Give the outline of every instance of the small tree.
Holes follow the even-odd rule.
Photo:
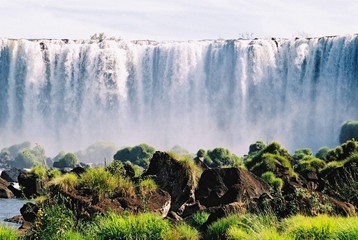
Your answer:
[[[342,125],[340,133],[339,138],[340,143],[342,144],[349,140],[354,139],[358,140],[358,121],[354,121],[351,120],[347,121]]]
[[[78,160],[77,156],[73,153],[66,153],[62,158],[61,157],[59,161],[55,162],[54,162],[53,166],[59,168],[71,167],[71,168],[75,167],[78,162]]]

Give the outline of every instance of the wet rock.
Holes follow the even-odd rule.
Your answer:
[[[38,196],[42,194],[43,192],[43,185],[42,181],[38,178],[38,176],[32,173],[27,172],[23,172],[19,175],[18,179],[19,185],[22,187],[25,197],[30,198]]]
[[[4,179],[9,182],[18,182],[18,176],[19,176],[21,172],[24,172],[21,170],[16,168],[12,168],[9,170],[4,170],[1,172],[1,176],[0,177]]]
[[[11,192],[12,191],[8,189],[8,187],[10,184],[5,180],[1,178],[0,179],[0,198],[13,198],[14,196],[15,195]]]
[[[270,193],[270,186],[265,182],[256,176],[244,169],[238,168],[222,168],[220,169],[209,169],[204,171],[200,179],[196,193],[196,199],[203,205],[207,207],[217,206],[223,204],[227,204],[233,202],[250,202],[252,199],[257,198],[264,193]]]
[[[193,202],[194,194],[194,177],[192,172],[182,163],[172,158],[166,153],[157,151],[153,156],[150,162],[149,166],[147,170],[142,176],[155,176],[155,180],[159,187],[169,193],[171,197],[171,207],[170,211],[177,211],[181,208],[183,204]]]

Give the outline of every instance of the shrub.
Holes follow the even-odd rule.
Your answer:
[[[312,150],[308,148],[304,148],[300,149],[297,149],[294,154],[293,156],[292,156],[295,161],[298,161],[302,159],[307,156],[312,156]]]
[[[330,148],[329,148],[325,146],[325,147],[320,148],[316,154],[315,157],[326,161],[327,159],[328,152],[330,151]]]
[[[73,153],[67,153],[61,158],[57,161],[53,163],[53,167],[61,168],[65,168],[67,167],[71,168],[75,167],[78,162],[78,160],[77,156]]]
[[[150,178],[146,178],[146,179],[140,181],[139,184],[139,188],[142,195],[145,195],[156,190],[158,187],[154,180]]]
[[[125,176],[126,171],[125,170],[122,162],[117,160],[115,160],[111,162],[105,169],[113,175],[118,176]]]
[[[148,167],[150,158],[152,157],[156,150],[152,147],[146,144],[141,144],[139,145],[134,147],[130,147],[124,148],[118,151],[117,152],[114,156],[114,160],[119,160],[123,162],[129,161],[134,164],[138,165],[145,168]]]
[[[48,177],[51,179],[58,177],[62,175],[61,171],[58,169],[53,169],[48,172]]]
[[[201,239],[200,236],[200,234],[198,230],[184,223],[179,223],[179,224],[175,226],[175,227],[165,238],[165,239],[172,240],[197,240]]]
[[[323,160],[310,156],[306,156],[302,159],[301,159],[297,165],[295,165],[295,169],[298,173],[302,174],[310,172],[315,172],[317,173],[326,166],[326,162]]]
[[[215,148],[212,150],[208,150],[207,152],[207,156],[209,157],[212,162],[211,166],[214,167],[218,167],[226,165],[232,166],[234,163],[236,164],[241,161],[240,157],[236,156],[236,155],[231,153],[229,150],[224,148],[218,147],[219,148]]]
[[[252,166],[249,170],[253,172],[255,174],[259,176],[268,171],[271,171],[275,173],[276,169],[277,169],[277,165],[280,165],[288,169],[290,176],[295,177],[297,177],[297,175],[294,171],[292,166],[288,159],[282,156],[276,154],[266,153],[262,155],[261,154],[260,158],[253,158],[255,159],[251,160],[256,162],[256,164]]]
[[[13,240],[15,240],[19,238],[18,233],[18,231],[16,229],[0,225],[0,239]]]
[[[264,142],[260,141],[256,141],[255,143],[250,145],[249,147],[249,151],[248,154],[250,155],[259,151],[263,149],[266,145]]]
[[[117,192],[122,196],[130,197],[135,196],[135,186],[133,182],[128,178],[123,177],[119,177],[117,180],[117,184],[116,191]]]
[[[358,121],[354,121],[351,120],[347,121],[342,125],[341,130],[339,136],[339,140],[341,144],[349,140],[356,139],[358,139]]]
[[[36,175],[39,179],[44,180],[47,178],[47,171],[44,167],[40,166],[36,166],[32,168],[30,172]]]
[[[113,213],[109,213],[103,217],[96,218],[96,226],[92,234],[95,234],[94,239],[101,239],[105,240],[110,239],[154,239],[163,239],[169,232],[171,228],[170,224],[167,220],[163,219],[156,214],[146,213],[135,215],[118,215]]]
[[[88,168],[81,176],[80,182],[81,186],[90,190],[91,190],[94,195],[94,199],[99,200],[104,199],[102,198],[106,195],[111,195],[117,186],[118,182],[117,178],[116,178],[103,168]]]
[[[55,204],[51,205],[45,206],[42,210],[40,209],[37,214],[37,218],[33,227],[33,239],[42,239],[46,240],[59,239],[57,240],[63,239],[63,235],[70,231],[74,230],[76,221],[73,212],[65,206],[61,204]]]
[[[72,191],[79,185],[79,181],[78,176],[74,173],[66,173],[66,174],[55,177],[47,184],[50,186],[57,186],[61,188],[62,190],[67,191]]]
[[[282,179],[276,177],[274,173],[270,171],[268,171],[261,175],[262,178],[268,183],[277,191],[281,191],[284,183]]]
[[[191,226],[197,229],[200,229],[203,224],[208,220],[210,214],[206,212],[196,212],[188,218],[186,220],[187,223]]]

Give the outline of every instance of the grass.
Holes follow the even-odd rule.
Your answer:
[[[16,229],[0,225],[0,239],[13,240],[19,239],[18,232]]]
[[[200,228],[208,219],[210,214],[206,212],[196,212],[188,218],[186,220],[187,223],[191,226],[197,229],[201,229]]]
[[[221,239],[224,237],[228,239],[237,239],[278,240],[290,239],[294,240],[303,239],[321,240],[326,239],[343,240],[358,239],[358,217],[338,217],[325,215],[321,215],[314,217],[309,217],[298,215],[279,221],[275,217],[268,215],[257,215],[247,214],[245,215],[231,215],[226,218],[221,219],[211,224],[208,229],[206,236],[206,239]]]
[[[163,219],[158,215],[149,213],[145,213],[137,215],[119,215],[112,213],[108,213],[106,216],[97,218],[97,223],[95,228],[92,227],[92,234],[95,239],[105,240],[110,239],[124,239],[128,240],[143,239],[164,239],[166,235],[170,232],[171,226],[168,221]]]
[[[148,178],[139,182],[139,188],[142,195],[146,195],[150,193],[151,192],[155,191],[158,187],[154,180],[150,178]]]
[[[165,238],[165,239],[172,240],[197,240],[201,239],[201,236],[198,230],[182,222],[175,226],[175,227]]]
[[[123,196],[127,197],[131,197],[136,195],[135,186],[135,184],[128,178],[123,177],[119,177],[118,179],[117,177],[117,185],[115,190]]]
[[[36,175],[36,177],[37,175],[39,179],[44,180],[47,178],[47,171],[45,167],[40,166],[36,166],[32,168],[30,172]]]
[[[59,186],[62,190],[67,191],[72,191],[79,185],[79,181],[78,176],[74,173],[66,173],[66,174],[55,177],[51,180],[48,183],[49,186]]]

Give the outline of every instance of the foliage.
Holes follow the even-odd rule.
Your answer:
[[[266,145],[264,142],[260,141],[256,141],[256,142],[252,144],[249,146],[249,150],[248,154],[250,155],[259,151],[263,149]]]
[[[139,183],[139,188],[142,195],[146,195],[150,193],[151,192],[155,191],[158,187],[154,180],[150,178],[148,178],[141,180]]]
[[[33,234],[32,239],[42,239],[46,240],[59,239],[57,240],[63,239],[63,235],[67,232],[75,229],[75,224],[76,222],[75,217],[72,211],[68,209],[65,205],[57,204],[54,204],[43,207],[45,208],[39,210],[37,214],[37,218],[33,227]]]
[[[282,226],[286,234],[290,236],[294,239],[358,239],[358,218],[354,218],[332,217],[326,215],[322,215],[315,217],[307,217],[298,215],[288,219],[283,222]]]
[[[330,151],[330,148],[329,148],[325,146],[325,147],[320,148],[316,154],[315,157],[326,161],[327,159],[328,152]]]
[[[79,184],[79,180],[76,174],[74,173],[68,173],[55,177],[47,184],[50,186],[57,186],[61,188],[62,190],[67,191],[73,191]]]
[[[191,226],[197,229],[200,229],[203,224],[208,220],[210,214],[206,212],[196,212],[188,218],[186,220],[187,223]]]
[[[129,161],[134,164],[138,165],[145,168],[148,167],[150,158],[152,157],[156,150],[152,147],[146,144],[140,144],[140,145],[132,147],[127,147],[120,150],[114,155],[114,160],[119,160],[123,162]]]
[[[270,171],[268,171],[261,175],[262,178],[268,183],[277,191],[281,191],[284,183],[282,179],[277,177],[276,177],[274,173]]]
[[[78,162],[78,160],[77,156],[73,153],[67,153],[57,161],[53,163],[53,167],[60,168],[64,168],[68,167],[71,168],[75,167]]]
[[[200,234],[198,230],[182,222],[178,224],[177,224],[173,230],[169,232],[169,235],[165,237],[165,239],[172,240],[197,240],[201,239],[200,236]]]
[[[133,239],[131,240],[140,239],[163,239],[170,230],[171,228],[170,223],[166,220],[155,214],[147,213],[140,214],[136,215],[118,215],[113,213],[109,213],[102,217],[100,215],[96,220],[96,226],[90,226],[93,228],[92,233],[96,239],[101,239],[105,240],[110,239]]]
[[[113,175],[116,176],[125,176],[126,171],[122,162],[117,160],[115,160],[111,162],[105,169]]]
[[[324,160],[310,156],[306,156],[298,162],[299,163],[295,165],[295,169],[298,173],[302,174],[310,172],[314,172],[318,173],[319,171],[325,167],[326,163]]]
[[[0,239],[13,240],[19,239],[18,232],[16,229],[0,225]]]
[[[297,174],[295,173],[291,164],[287,158],[281,156],[276,154],[266,153],[261,156],[261,158],[256,158],[255,160],[257,161],[256,164],[251,167],[250,171],[259,176],[268,171],[272,171],[272,172],[276,173],[277,167],[278,165],[282,166],[287,169],[288,169],[290,176],[295,177],[297,177]]]
[[[214,150],[209,150],[207,151],[207,155],[210,159],[212,162],[211,166],[214,167],[218,167],[226,165],[230,165],[231,166],[235,163],[242,160],[239,157],[234,154],[232,154],[229,150],[224,148],[219,147],[217,148],[212,149]]]
[[[135,195],[135,184],[128,178],[123,177],[119,177],[117,180],[117,185],[115,189],[117,193],[118,193],[122,196],[130,197]]]
[[[348,157],[354,154],[354,153],[358,153],[358,142],[354,140],[350,140],[346,142],[335,148],[327,152],[326,160],[330,162],[333,161],[340,161],[344,160]]]
[[[44,180],[47,178],[47,169],[43,167],[39,166],[36,166],[32,168],[30,172],[35,174],[39,179]]]
[[[48,177],[51,179],[58,177],[62,175],[61,171],[58,169],[51,169],[48,173]]]
[[[188,155],[190,154],[188,150],[178,145],[176,145],[169,150],[169,151],[179,155]]]
[[[94,199],[98,200],[102,199],[107,195],[111,195],[117,186],[118,183],[117,178],[114,177],[111,173],[107,171],[103,168],[89,168],[81,175],[80,184],[83,188],[89,189],[94,195]]]
[[[88,147],[84,150],[76,152],[76,154],[80,162],[93,163],[101,163],[103,164],[104,159],[108,160],[112,160],[113,156],[114,155],[116,151],[116,147],[114,143],[108,142],[96,142]]]
[[[307,148],[303,148],[301,149],[297,149],[292,157],[293,157],[293,158],[296,162],[301,160],[302,159],[307,156],[312,156],[312,154],[313,154],[311,149]]]
[[[354,121],[351,120],[347,121],[342,125],[341,130],[339,136],[339,140],[341,144],[342,144],[348,141],[349,140],[355,139],[358,140],[358,121]]]

